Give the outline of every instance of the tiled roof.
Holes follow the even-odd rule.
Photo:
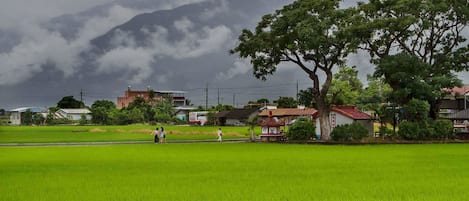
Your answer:
[[[317,114],[317,110],[311,108],[307,109],[288,108],[280,108],[282,109],[266,110],[262,111],[259,115],[260,116],[269,116],[269,112],[271,111],[273,116],[304,116],[311,115],[316,116]]]
[[[332,109],[332,111],[336,112],[352,119],[359,120],[364,120],[371,119],[371,116],[365,113],[360,111],[354,106],[333,106]]]
[[[458,95],[456,94],[463,95],[468,92],[469,92],[469,86],[465,86],[461,87],[455,87],[450,90],[450,91],[452,95]]]

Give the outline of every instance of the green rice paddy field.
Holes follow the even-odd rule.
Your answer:
[[[400,201],[469,200],[469,144],[386,145],[360,146],[276,144],[250,143],[209,143],[175,144],[163,144],[114,145],[96,146],[72,146],[0,147],[0,201],[37,200],[51,201],[96,200],[102,201],[191,200],[237,200],[322,200],[347,200],[358,201],[393,200]]]
[[[152,131],[158,126],[142,125],[130,125],[128,126],[0,126],[0,143],[25,143],[48,142],[86,142],[119,141],[153,141]],[[216,131],[219,127],[209,126],[174,126],[164,125],[168,141],[175,140],[196,140],[217,139]],[[247,127],[222,127],[224,139],[241,138],[249,138],[250,132]],[[256,133],[260,133],[260,128],[256,128]]]

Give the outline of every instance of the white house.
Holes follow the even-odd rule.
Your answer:
[[[361,123],[364,127],[368,129],[370,137],[373,133],[373,119],[369,114],[362,112],[359,110],[354,106],[333,106],[330,115],[330,121],[332,129],[340,125],[349,124],[351,124],[355,122]],[[316,119],[316,132],[318,136],[320,133],[319,119]]]
[[[17,108],[9,111],[10,113],[10,121],[12,125],[21,125],[22,121],[22,114],[29,110],[30,111],[34,114],[39,113],[47,113],[47,109],[42,107],[20,107],[22,108]]]
[[[80,108],[82,109],[59,109],[55,114],[56,117],[61,118],[66,118],[70,120],[75,121],[81,120],[81,116],[84,114],[85,115],[87,120],[91,120],[91,111],[85,108]]]

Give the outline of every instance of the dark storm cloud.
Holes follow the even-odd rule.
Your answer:
[[[209,88],[209,105],[220,103],[237,105],[262,98],[276,99],[280,96],[295,96],[297,88],[302,89],[311,86],[311,82],[299,68],[290,64],[282,64],[276,74],[263,81],[254,78],[249,60],[240,59],[233,55],[228,54],[228,50],[235,46],[237,37],[243,28],[253,28],[263,15],[271,12],[294,0],[120,0],[116,1],[104,0],[64,1],[58,0],[37,0],[31,4],[52,5],[40,11],[32,10],[30,14],[26,8],[13,24],[14,10],[23,10],[26,0],[20,0],[0,8],[0,13],[6,17],[0,19],[0,107],[9,109],[21,106],[54,106],[61,97],[71,95],[80,98],[80,91],[83,91],[83,99],[88,106],[98,99],[116,100],[130,84],[133,89],[145,89],[149,86],[157,90],[185,90],[189,99],[196,105],[205,105],[205,87]],[[372,73],[373,69],[366,54],[361,53],[348,57],[349,65],[356,65],[360,70],[360,78],[365,79],[367,73]],[[344,1],[341,6],[352,6],[356,1]]]

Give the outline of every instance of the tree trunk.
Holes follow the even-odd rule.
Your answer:
[[[433,101],[429,101],[430,105],[429,117],[434,120],[438,119],[439,117],[439,112],[441,104],[441,100],[437,100]]]
[[[330,118],[330,106],[324,102],[326,101],[324,100],[318,100],[317,104],[318,104],[319,121],[320,127],[321,140],[326,140],[324,141],[330,140],[331,127]]]

